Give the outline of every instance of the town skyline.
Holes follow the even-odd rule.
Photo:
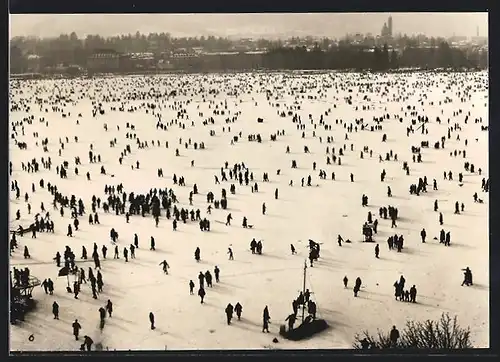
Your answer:
[[[188,37],[211,36],[235,38],[268,38],[273,39],[291,37],[331,37],[336,38],[355,33],[378,35],[389,16],[392,16],[394,34],[437,36],[447,37],[456,36],[473,37],[477,35],[488,37],[488,13],[319,13],[293,14],[53,14],[20,14],[10,15],[10,38],[21,36],[56,37],[61,34],[74,32],[80,37],[97,34],[106,37],[139,32],[144,33],[169,33],[175,37]]]

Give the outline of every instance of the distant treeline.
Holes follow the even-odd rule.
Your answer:
[[[329,69],[386,70],[411,67],[432,69],[441,68],[487,68],[488,53],[478,47],[454,48],[442,39],[430,39],[428,45],[420,44],[413,38],[402,37],[391,40],[391,44],[380,46],[358,45],[345,41],[334,43],[327,39],[312,46],[298,45],[293,47],[285,46],[279,41],[258,40],[252,45],[269,49],[263,54],[248,54],[241,52],[235,55],[203,55],[186,59],[172,59],[176,69],[190,71],[212,71],[266,69],[272,70],[317,69]],[[87,69],[87,60],[93,54],[103,49],[115,51],[120,53],[141,52],[152,52],[157,63],[160,59],[168,60],[171,51],[191,52],[192,47],[199,46],[208,52],[227,51],[236,43],[224,38],[207,37],[193,38],[174,38],[166,34],[151,34],[147,36],[140,34],[106,38],[90,35],[81,40],[73,33],[69,35],[62,35],[57,38],[45,39],[33,37],[18,37],[11,40],[10,47],[11,73],[21,73],[30,71],[28,55],[33,54],[39,56],[39,71],[43,72],[49,67],[77,65]],[[130,71],[130,69],[121,69],[121,71]]]
[[[407,47],[401,51],[391,50],[385,45],[381,48],[377,47],[369,49],[355,46],[334,47],[326,52],[316,48],[311,51],[301,48],[280,48],[271,50],[262,57],[262,68],[273,69],[349,69],[383,71],[400,68],[422,68],[426,69],[447,68],[459,69],[464,68],[486,68],[488,59],[487,52],[472,49],[466,50],[451,47],[444,41],[434,48],[419,48]]]

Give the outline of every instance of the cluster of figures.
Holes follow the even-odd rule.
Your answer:
[[[406,280],[405,279],[403,275],[401,275],[399,282],[397,280],[393,285],[395,289],[395,297],[396,301],[399,297],[400,302],[401,301],[416,303],[417,290],[415,285],[413,285],[410,289],[405,291],[404,288]]]
[[[310,262],[310,266],[313,267],[313,262],[318,260],[320,256],[320,244],[310,239],[309,240],[309,254],[308,258]],[[292,244],[292,254],[293,254],[295,250]]]
[[[311,293],[308,288],[303,292],[301,291],[299,295],[296,299],[292,301],[292,306],[293,312],[284,320],[288,322],[288,327],[289,331],[293,330],[295,322],[296,322],[297,318],[298,309],[301,307],[304,312],[307,309],[308,316],[303,320],[303,323],[308,323],[316,319],[317,309],[316,301],[315,303],[311,298]]]
[[[18,269],[14,267],[12,272],[11,270],[13,286],[26,287],[29,285],[30,275],[30,270],[27,266],[23,269]]]

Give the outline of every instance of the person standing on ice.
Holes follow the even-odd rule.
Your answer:
[[[379,257],[380,248],[379,250],[379,244],[377,243],[375,247],[375,256],[378,260]]]
[[[234,257],[232,249],[229,247],[228,248],[228,253],[226,254],[229,254],[229,260],[234,260]]]
[[[235,311],[237,316],[238,320],[241,320],[242,308],[241,304],[238,302],[237,302],[234,308]]]
[[[226,220],[227,220],[226,222],[226,226],[230,226],[231,224],[232,217],[231,213],[229,213]]]
[[[125,259],[125,262],[128,262],[128,250],[125,246],[123,250],[123,255]]]
[[[104,259],[106,259],[107,249],[108,248],[104,245],[103,244],[102,250],[102,254]]]
[[[219,270],[218,266],[215,266],[214,270],[215,280],[216,278],[216,283],[220,283],[219,282],[220,268]]]
[[[194,289],[195,285],[193,281],[191,280],[190,279],[189,285],[190,291],[190,295],[193,295],[194,293]]]
[[[443,225],[444,221],[443,220],[443,215],[440,211],[439,216],[439,221],[440,225]]]
[[[438,200],[435,200],[434,203],[434,211],[437,212],[438,210]]]
[[[269,329],[270,315],[268,310],[268,306],[266,305],[263,312],[263,327],[262,332],[266,332],[269,333]]]
[[[98,311],[99,311],[100,321],[99,327],[101,331],[103,330],[105,322],[106,311],[105,308],[101,307],[100,307]]]
[[[231,320],[233,316],[233,311],[234,309],[230,302],[226,307],[225,312],[227,320],[227,325],[229,325],[231,324]]]
[[[200,288],[203,288],[204,287],[205,275],[200,271],[199,275],[198,276]]]
[[[107,311],[110,318],[112,317],[113,307],[113,303],[108,299],[107,303],[105,307],[106,311]]]
[[[204,302],[204,298],[206,294],[206,293],[203,287],[200,284],[200,287],[198,291],[198,296],[200,297],[201,303],[202,305]]]
[[[361,284],[361,279],[358,277],[357,277],[353,291],[354,291],[354,295],[356,298],[359,291],[360,291],[361,286],[362,282]]]
[[[73,285],[74,299],[78,299],[78,295],[80,290],[80,286],[76,280]]]
[[[348,280],[347,276],[344,276],[343,281],[344,286],[346,289],[348,284]]]
[[[114,259],[119,259],[119,249],[117,245],[115,246]]]
[[[162,269],[164,273],[168,275],[168,268],[170,268],[169,264],[168,264],[165,259],[164,261],[163,261],[158,265],[162,265]]]
[[[59,319],[59,306],[57,302],[55,301],[54,300],[52,307],[52,312],[54,316],[54,319]]]
[[[150,243],[150,250],[155,251],[155,240],[153,236],[151,236]]]
[[[138,236],[135,232],[134,237],[134,244],[135,248],[139,248],[139,245]]]
[[[150,311],[149,316],[150,326],[151,330],[154,330],[156,328],[155,325],[155,317],[152,311],[151,313]]]
[[[393,326],[391,331],[390,334],[390,339],[392,347],[396,347],[397,341],[400,337],[400,333],[399,332],[396,328],[396,326]]]
[[[425,243],[426,236],[426,234],[427,236],[426,231],[424,227],[420,233],[421,239],[423,244],[424,243]]]
[[[266,206],[264,202],[262,205],[262,215],[265,215],[266,211]]]
[[[201,252],[199,247],[197,247],[195,251],[194,255],[196,262],[199,262],[201,258],[200,256],[200,252]]]
[[[207,270],[205,274],[205,280],[207,284],[208,287],[213,287],[212,282],[212,277],[211,273]]]
[[[416,303],[416,300],[417,290],[414,284],[410,289],[409,294],[410,292],[410,302],[415,303]]]
[[[79,332],[82,327],[81,326],[76,318],[72,325],[73,330],[73,334],[75,338],[75,340],[78,340],[79,336]]]

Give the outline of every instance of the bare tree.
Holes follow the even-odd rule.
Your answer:
[[[377,336],[373,336],[367,331],[355,335],[355,341],[353,345],[354,349],[365,349],[370,348],[385,349],[389,348],[410,349],[464,349],[473,348],[470,336],[470,328],[462,328],[458,323],[457,315],[452,319],[447,313],[443,313],[440,319],[436,321],[427,320],[424,322],[407,321],[405,328],[400,333],[400,337],[393,348],[389,337],[389,333],[385,333],[379,330],[377,332]]]

